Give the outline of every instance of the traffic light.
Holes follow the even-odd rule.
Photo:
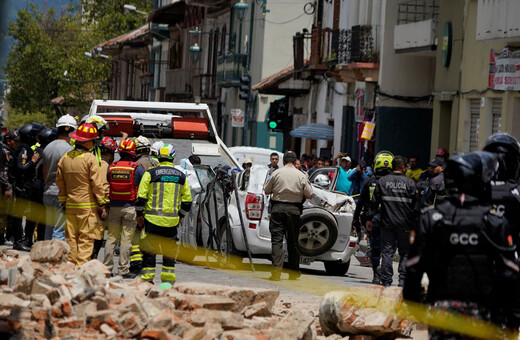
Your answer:
[[[239,98],[242,100],[248,101],[250,100],[251,90],[251,86],[250,88],[251,83],[251,79],[249,75],[245,75],[240,78],[240,91]]]
[[[284,131],[285,127],[284,124],[287,113],[286,108],[287,108],[285,100],[277,100],[270,103],[268,126],[271,132],[279,132]]]

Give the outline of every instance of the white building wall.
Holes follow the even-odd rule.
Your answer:
[[[335,91],[334,94],[332,106],[333,106],[332,114],[332,118],[334,121],[334,138],[332,151],[332,155],[335,156],[340,151],[342,134],[345,132],[342,130],[343,124],[342,122],[344,106],[346,105],[347,93],[347,88],[346,84],[340,83],[335,83],[334,86]]]
[[[263,26],[263,37],[262,41],[255,39],[253,48],[254,56],[262,55],[261,60],[261,79],[278,72],[294,63],[293,56],[293,37],[297,32],[301,32],[303,28],[307,28],[310,32],[312,27],[313,15],[308,15],[304,13],[304,5],[310,1],[307,0],[285,0],[281,1],[268,1],[267,8],[271,11],[265,15],[263,22],[260,21]],[[261,9],[258,5],[256,10],[262,19]],[[259,59],[253,58],[253,62]]]
[[[316,123],[328,125],[329,121],[332,117],[331,112],[333,108],[333,105],[327,105],[327,101],[328,81],[322,80],[319,84],[317,90],[316,115]],[[327,140],[317,140],[317,144],[316,155],[319,156],[319,152],[321,148],[325,148],[327,145]],[[332,90],[329,94],[329,98],[331,101],[334,95]]]
[[[476,40],[517,38],[520,37],[520,22],[519,18],[520,12],[520,1],[516,0],[478,0],[477,25]]]
[[[384,14],[381,33],[382,33],[380,59],[380,66],[379,81],[380,91],[391,95],[414,96],[421,96],[430,95],[433,89],[435,72],[435,58],[426,57],[422,57],[415,54],[396,54],[394,47],[394,29],[397,23],[397,4],[402,1],[394,0],[386,0],[383,9]],[[417,107],[432,107],[433,104],[425,102],[417,104],[411,104],[401,101],[396,101],[379,95],[379,101],[378,106]]]

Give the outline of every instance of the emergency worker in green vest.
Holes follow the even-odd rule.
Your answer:
[[[139,186],[136,205],[137,221],[140,226],[144,226],[146,235],[141,241],[141,249],[143,253],[143,266],[141,278],[152,283],[155,277],[156,267],[156,254],[164,254],[165,250],[171,249],[177,238],[177,227],[181,219],[188,213],[191,208],[192,201],[190,188],[187,179],[183,172],[175,168],[173,162],[175,155],[175,150],[172,144],[163,144],[158,153],[159,166],[150,169],[144,174]],[[175,271],[175,259],[164,255],[160,281],[174,284],[176,280]]]

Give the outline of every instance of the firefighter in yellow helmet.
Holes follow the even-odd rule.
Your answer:
[[[91,152],[94,140],[98,138],[98,132],[96,127],[89,123],[84,123],[79,126],[77,131],[70,134],[71,138],[75,140],[75,149],[65,154],[59,161],[56,179],[56,184],[59,189],[58,199],[60,203],[66,210],[66,224],[65,233],[66,239],[71,248],[68,260],[77,265],[81,265],[89,261],[93,252],[94,241],[98,236],[99,231],[103,230],[100,218],[106,218],[106,211],[105,207],[109,200],[106,194],[107,176],[100,167],[96,158]]]
[[[143,266],[141,278],[152,283],[155,277],[156,265],[156,254],[164,254],[164,249],[171,248],[171,243],[177,239],[177,227],[180,220],[188,213],[191,208],[192,201],[190,188],[184,173],[174,167],[173,162],[175,155],[175,148],[169,144],[164,144],[158,152],[159,165],[148,170],[144,175],[140,183],[138,193],[138,199],[136,203],[137,221],[140,226],[144,225],[146,236],[140,241],[143,254]],[[175,259],[163,256],[163,264],[161,272],[161,282],[175,283],[176,279],[175,272]],[[161,236],[158,241],[154,236]]]

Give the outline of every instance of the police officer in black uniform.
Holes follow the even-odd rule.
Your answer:
[[[363,182],[359,198],[356,207],[353,218],[352,226],[361,238],[361,225],[366,225],[366,217],[369,212],[370,205],[377,182],[381,177],[387,175],[392,171],[391,165],[394,155],[388,151],[380,151],[376,156],[374,162],[374,173],[368,176]],[[381,247],[380,214],[378,211],[372,219],[372,224],[370,230],[367,230],[370,252],[369,256],[373,271],[373,284],[380,284],[380,267]]]
[[[481,151],[453,157],[448,161],[445,178],[448,199],[430,208],[421,215],[418,227],[411,232],[410,239],[411,248],[409,253],[405,286],[403,292],[405,299],[421,303],[422,297],[421,279],[424,273],[428,274],[429,282],[426,302],[438,308],[453,311],[483,320],[488,320],[517,332],[519,327],[520,305],[518,290],[519,270],[510,228],[502,207],[493,207],[490,180],[496,173],[498,166],[497,157],[492,153]],[[452,334],[436,329],[430,329],[430,337],[436,339],[462,339],[462,335]]]
[[[35,175],[35,166],[40,157],[39,153],[32,152],[31,145],[35,143],[32,124],[26,124],[18,130],[20,139],[13,154],[13,161],[9,170],[10,175],[14,177],[14,193],[16,200],[16,216],[13,217],[13,232],[14,240],[13,249],[29,251],[30,247],[23,243],[23,235],[22,219],[20,215],[24,213],[30,205],[32,181]],[[26,234],[26,239],[32,238],[32,232],[34,232],[35,224],[31,215],[27,217],[25,230]]]
[[[6,238],[9,239],[10,228],[9,225],[10,218],[8,212],[9,205],[12,195],[12,184],[9,177],[9,166],[12,161],[12,151],[8,144],[12,144],[11,139],[19,139],[19,136],[15,132],[11,131],[4,135],[2,143],[0,145],[0,222],[0,245],[5,244]]]
[[[506,208],[505,212],[511,228],[513,228],[513,235],[516,246],[519,244],[520,232],[520,189],[517,181],[518,181],[520,166],[520,145],[516,138],[506,133],[497,133],[490,136],[486,141],[483,150],[496,154],[498,158],[499,166],[498,173],[491,182],[493,203],[497,205],[502,205]]]
[[[405,175],[407,167],[407,159],[401,156],[395,156],[392,161],[392,172],[389,174],[380,178],[376,185],[370,207],[366,225],[367,230],[372,227],[376,214],[381,213],[381,245],[382,251],[381,274],[381,282],[383,286],[387,287],[392,285],[393,277],[393,257],[397,248],[400,256],[399,267],[399,286],[403,286],[406,273],[405,265],[409,249],[409,233],[416,221],[416,191],[415,182],[410,178]]]

